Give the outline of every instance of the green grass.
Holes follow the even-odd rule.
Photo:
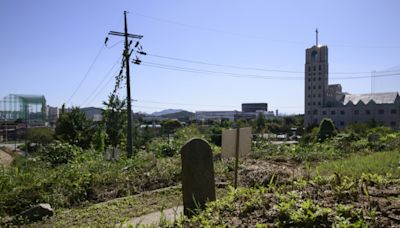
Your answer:
[[[357,177],[361,176],[364,173],[370,173],[384,175],[389,174],[396,178],[400,177],[400,151],[386,151],[384,152],[376,152],[371,154],[365,155],[361,155],[357,154],[353,155],[341,160],[329,161],[319,164],[315,169],[315,172],[321,175],[330,175],[335,173],[348,176]]]
[[[180,187],[173,187],[141,194],[117,199],[85,207],[69,209],[64,209],[56,210],[54,216],[46,221],[29,225],[27,227],[114,227],[118,224],[126,224],[130,219],[167,208],[171,208],[182,204],[182,193]],[[221,197],[225,195],[227,191],[226,189],[216,189],[217,196]]]

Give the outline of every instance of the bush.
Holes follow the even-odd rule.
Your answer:
[[[65,164],[72,160],[75,156],[81,153],[82,149],[76,146],[65,143],[56,142],[39,148],[38,153],[40,160],[50,163],[52,166],[56,166],[61,164]]]
[[[318,135],[318,140],[322,142],[336,135],[337,133],[334,125],[331,119],[325,118],[321,121]]]
[[[48,128],[29,128],[27,132],[27,140],[32,143],[43,144],[43,145],[46,144],[51,143],[54,139],[54,132],[52,129]]]

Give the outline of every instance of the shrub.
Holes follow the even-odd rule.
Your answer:
[[[325,118],[321,121],[318,135],[318,140],[323,142],[324,141],[336,135],[337,133],[334,125],[331,119]]]
[[[29,142],[41,144],[46,144],[51,143],[54,139],[54,132],[52,129],[43,127],[45,128],[32,128],[28,129],[26,137]]]
[[[74,157],[82,151],[82,149],[76,146],[65,143],[55,142],[42,147],[38,150],[38,153],[39,157],[42,161],[50,163],[52,166],[56,166],[61,164],[65,164],[72,160]]]

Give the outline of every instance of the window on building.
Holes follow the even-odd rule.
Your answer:
[[[391,109],[391,114],[396,114],[397,112],[397,110],[395,109]]]
[[[316,78],[313,78],[313,81],[316,81]]]
[[[345,113],[344,109],[343,111],[342,109],[340,112],[341,115],[344,115]]]
[[[311,88],[309,85],[308,87],[309,91]]]
[[[316,89],[316,86],[313,86],[313,89]]]
[[[311,66],[308,66],[308,71],[311,71]]]
[[[335,115],[336,114],[335,110],[332,110],[331,113],[331,115]]]
[[[379,109],[378,112],[378,114],[384,114],[384,110],[383,109]]]
[[[321,65],[319,65],[318,69],[321,70]]]
[[[314,50],[313,52],[312,50],[311,57],[312,62],[316,62],[318,59],[318,52]],[[315,71],[315,67],[314,65],[314,69]]]
[[[314,110],[313,113],[314,114],[318,114],[318,110]]]
[[[310,94],[308,94],[307,97],[310,97]]]
[[[306,113],[311,114],[311,112],[309,111]]]
[[[316,97],[315,93],[314,95],[313,93],[313,97]]]
[[[318,88],[321,89],[321,85],[319,85]]]
[[[318,105],[321,105],[321,102],[318,102]]]
[[[328,113],[326,111],[322,111],[322,114],[325,115]]]
[[[316,105],[315,101],[314,103],[313,101],[313,105]]]
[[[312,79],[308,78],[308,82],[312,81],[310,80]]]
[[[390,124],[393,128],[394,127],[396,126],[396,121],[391,121]]]
[[[366,115],[370,115],[370,110],[367,110],[365,111]]]
[[[340,121],[340,125],[343,126],[344,126],[344,121]]]
[[[306,103],[309,105],[310,105],[310,102]]]
[[[321,77],[319,77],[318,80],[321,81]]]
[[[359,114],[359,110],[354,110],[354,114],[357,115]]]
[[[316,71],[316,66],[313,66],[313,71]]]
[[[318,94],[318,97],[321,97],[321,94]]]

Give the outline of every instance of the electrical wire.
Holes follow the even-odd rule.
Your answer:
[[[119,57],[120,59],[119,55],[118,58],[112,66],[107,72],[102,79],[97,85],[96,87],[88,97],[82,102],[82,106],[84,106],[91,97],[97,92],[100,87],[111,73],[112,71],[119,62]]]
[[[131,14],[137,16],[155,21],[176,25],[192,29],[207,31],[218,33],[225,34],[236,37],[244,37],[252,39],[258,39],[265,40],[276,43],[284,43],[298,45],[309,45],[309,42],[303,42],[287,40],[277,39],[273,39],[262,36],[258,36],[229,31],[222,30],[201,26],[197,26],[179,22],[171,20],[146,15],[139,13],[135,12]],[[377,46],[361,45],[339,44],[333,44],[329,46],[336,47],[351,48],[374,49],[400,49],[400,46]]]
[[[232,72],[216,71],[206,70],[194,68],[183,67],[172,65],[163,64],[144,61],[143,60],[142,65],[148,67],[164,69],[184,72],[200,74],[209,74],[225,76],[231,77],[242,78],[261,79],[265,79],[272,80],[270,79],[279,80],[304,80],[304,76],[270,76],[262,75],[248,74],[230,73]],[[368,76],[363,76],[341,77],[333,77],[329,79],[336,80],[340,79],[345,80],[357,79],[372,78],[369,74]],[[400,76],[400,72],[398,73],[388,74],[374,75],[375,78],[382,77]]]
[[[190,63],[220,67],[225,67],[239,69],[249,70],[262,71],[270,72],[289,73],[294,73],[303,74],[306,72],[302,71],[286,70],[270,69],[254,67],[240,66],[229,65],[214,63],[207,62],[203,61],[186,59],[184,58],[180,58],[162,55],[147,53],[147,56],[155,57],[158,58],[171,60]],[[366,71],[360,71],[358,72],[329,72],[329,74],[344,74],[342,75],[351,74],[367,74],[372,72]],[[392,72],[396,72],[400,73],[400,70],[393,71],[389,70],[386,70],[378,72],[382,72],[388,73]]]
[[[98,52],[94,59],[90,65],[87,71],[82,79],[79,83],[75,90],[74,90],[72,94],[69,98],[66,103],[69,103],[76,93],[79,90],[83,83],[86,79],[100,55],[104,49],[105,45],[103,44],[102,43],[101,47]]]

